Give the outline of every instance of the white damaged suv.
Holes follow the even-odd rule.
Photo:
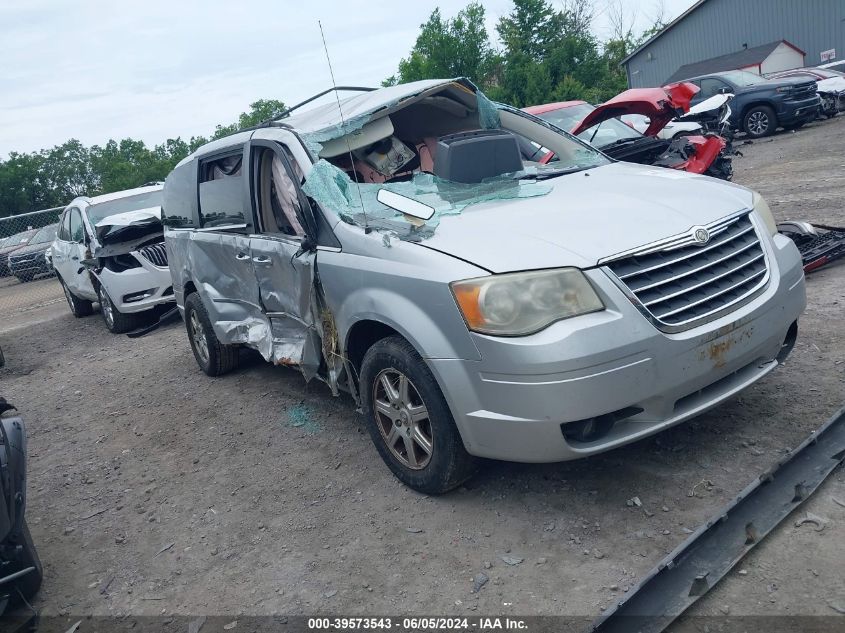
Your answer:
[[[174,292],[196,360],[203,371],[215,377],[237,367],[240,347],[257,349],[266,360],[351,393],[360,406],[379,454],[400,481],[427,493],[443,493],[471,476],[479,457],[528,462],[572,460],[619,447],[682,422],[729,399],[773,370],[790,352],[805,303],[802,261],[793,241],[779,234],[766,201],[751,190],[705,176],[615,161],[554,125],[511,107],[492,103],[466,79],[424,81],[370,91],[286,116],[207,144],[182,161],[167,178],[162,214]]]
[[[99,302],[103,320],[112,333],[125,333],[145,324],[157,306],[175,301],[164,242],[161,215],[162,184],[156,183],[134,189],[92,197],[76,197],[63,212],[56,238],[51,248],[52,261],[72,313],[77,317],[87,316],[93,312],[92,302]]]

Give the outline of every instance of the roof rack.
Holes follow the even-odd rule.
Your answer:
[[[332,92],[339,91],[368,92],[376,90],[376,88],[370,87],[342,86],[336,86],[323,91],[287,109],[277,116],[269,120],[274,121],[287,116],[295,110],[323,96]]]

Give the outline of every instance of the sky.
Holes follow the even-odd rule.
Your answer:
[[[52,147],[74,137],[88,146],[122,138],[141,139],[151,146],[170,138],[210,134],[217,123],[231,123],[258,98],[275,98],[291,105],[333,85],[317,20],[322,24],[337,84],[375,86],[396,71],[399,60],[408,54],[423,23],[438,5],[444,17],[452,17],[470,0],[369,0],[365,2],[330,0],[245,0],[224,2],[216,0],[125,0],[121,2],[94,0],[3,0],[0,6],[0,157]],[[636,32],[648,26],[662,6],[665,21],[674,18],[692,5],[694,0],[595,0],[594,30],[600,38],[609,34],[611,6],[622,6]],[[497,46],[494,23],[513,8],[510,0],[483,0],[491,37]]]

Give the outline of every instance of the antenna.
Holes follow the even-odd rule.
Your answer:
[[[346,134],[346,124],[337,87],[329,54],[321,22],[319,19],[318,24],[326,55],[333,87],[336,98],[341,120],[341,128],[344,133],[344,137],[346,141],[352,175],[355,181],[364,220],[364,228],[366,233],[369,233],[368,221],[357,173],[355,166],[354,159],[348,137]]]

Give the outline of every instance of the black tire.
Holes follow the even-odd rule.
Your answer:
[[[93,312],[93,306],[92,302],[84,299],[82,299],[73,294],[61,278],[58,279],[63,288],[67,302],[73,315],[77,318],[82,318],[91,315]]]
[[[758,105],[749,109],[743,118],[743,130],[752,138],[760,138],[768,136],[774,133],[778,125],[777,117],[774,111],[771,107],[764,105]]]
[[[362,407],[371,437],[380,455],[395,476],[407,486],[425,494],[441,494],[453,489],[471,477],[477,470],[478,460],[467,453],[447,403],[435,379],[419,353],[404,338],[392,336],[378,341],[366,352],[361,366],[360,389]],[[405,376],[409,382],[407,403],[417,406],[422,405],[427,413],[423,423],[428,431],[425,437],[431,450],[421,461],[417,456],[419,443],[408,448],[408,440],[400,434],[407,429],[408,436],[417,432],[417,422],[409,424],[411,407],[396,410],[397,421],[390,421],[386,414],[374,411],[377,395],[383,387],[382,377]],[[391,449],[387,433],[395,435]],[[415,468],[408,465],[412,460],[419,465]],[[415,455],[407,459],[409,450]],[[405,457],[400,456],[404,445]],[[401,442],[399,452],[394,448]],[[384,407],[384,400],[380,400],[380,407]],[[406,423],[403,429],[402,418]]]
[[[185,301],[185,322],[190,344],[196,360],[203,372],[212,377],[226,374],[239,366],[240,349],[239,345],[232,345],[222,344],[217,338],[207,312],[198,293],[191,293]],[[201,337],[205,339],[205,354],[200,341]]]
[[[13,582],[14,586],[27,601],[31,600],[41,587],[43,576],[43,567],[32,539],[26,520],[24,518],[22,533],[16,542],[21,548],[17,559],[11,563],[8,573],[13,573],[31,567],[36,568]],[[16,605],[21,603],[20,595],[13,590],[10,596],[10,603]]]
[[[121,313],[113,303],[104,287],[100,284],[98,291],[101,315],[106,326],[109,331],[116,334],[120,334],[132,331],[146,324],[148,318],[146,313]]]

